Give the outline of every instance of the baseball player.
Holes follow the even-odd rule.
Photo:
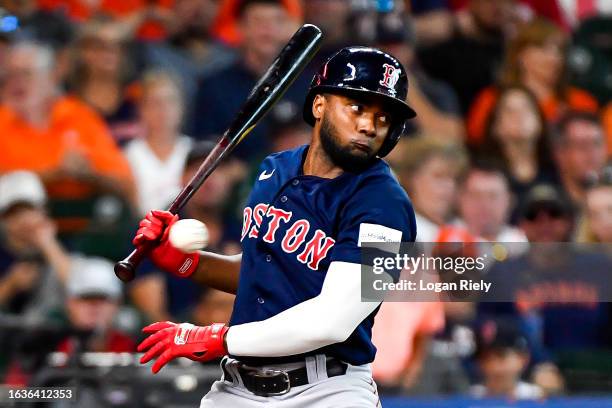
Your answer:
[[[202,251],[184,253],[171,244],[168,235],[178,217],[164,211],[153,211],[142,220],[134,242],[138,246],[152,240],[160,242],[150,255],[156,265],[170,273],[236,294],[233,312],[229,324],[217,323],[203,328],[186,323],[157,322],[142,330],[150,336],[139,345],[143,364],[155,359],[152,369],[155,374],[170,360],[180,356],[202,362],[222,357],[223,376],[202,400],[201,407],[375,407],[381,405],[369,368],[377,350],[371,342],[371,329],[380,303],[361,301],[361,246],[363,242],[413,242],[416,234],[414,213],[409,199],[382,158],[390,152],[402,134],[406,120],[415,117],[415,112],[405,103],[408,85],[405,70],[393,56],[372,48],[351,47],[343,49],[329,59],[315,75],[305,101],[303,117],[313,127],[312,144],[268,156],[263,162],[244,211],[241,256],[224,256]],[[200,232],[193,230],[192,234],[197,242]]]

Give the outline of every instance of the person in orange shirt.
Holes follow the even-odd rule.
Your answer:
[[[72,20],[79,23],[86,21],[97,15],[106,15],[124,23],[135,32],[139,39],[147,41],[155,41],[164,40],[172,26],[174,18],[172,9],[175,0],[96,0],[92,1],[74,0],[37,0],[38,7],[44,10],[60,10]]]
[[[608,154],[609,157],[612,157],[612,102],[609,102],[603,110],[602,116],[602,120],[606,131]]]
[[[39,44],[30,42],[21,42],[12,45],[7,54],[5,83],[0,108],[0,173],[23,169],[37,172],[45,184],[51,199],[79,199],[98,192],[112,192],[125,198],[130,202],[134,202],[134,187],[129,165],[116,145],[100,117],[82,102],[75,98],[62,96],[53,74],[54,60],[51,49]]]
[[[599,107],[594,97],[587,92],[569,85],[566,73],[566,38],[562,31],[551,22],[541,19],[535,19],[523,27],[509,45],[506,52],[505,61],[501,69],[500,84],[503,87],[518,85],[524,86],[534,94],[548,122],[555,122],[567,109],[586,111],[596,113]],[[484,138],[486,123],[499,95],[499,88],[491,86],[482,90],[473,103],[468,114],[467,123],[468,143],[474,146],[481,144]]]

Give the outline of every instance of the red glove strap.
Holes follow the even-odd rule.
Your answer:
[[[229,328],[224,323],[213,323],[212,325],[203,327],[197,327],[194,336],[194,342],[203,342],[207,345],[206,358],[204,361],[221,357],[227,354],[224,341],[225,335]]]
[[[189,277],[197,268],[200,259],[199,252],[192,253],[188,254],[184,253],[171,245],[169,241],[166,240],[151,252],[150,257],[156,266],[176,276],[183,278]]]
[[[168,240],[170,227],[178,220],[178,216],[166,211],[153,210],[149,212],[143,220],[139,223],[139,228],[133,241],[134,245],[139,246],[143,245],[147,241],[154,241],[159,240],[158,244],[151,252],[149,256],[155,265],[161,269],[181,278],[187,278],[195,271],[199,262],[199,252],[187,254],[172,246]]]

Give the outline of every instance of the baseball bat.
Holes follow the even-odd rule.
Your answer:
[[[167,210],[174,214],[178,213],[217,166],[254,127],[271,108],[282,96],[291,84],[315,55],[322,40],[322,31],[313,24],[305,24],[295,33],[273,62],[266,72],[256,84],[243,104],[238,114],[210,153],[205,159],[194,176],[173,201]],[[154,246],[157,242],[149,242],[132,251],[130,255],[115,264],[114,271],[118,278],[125,282],[131,281],[134,277],[138,265]]]

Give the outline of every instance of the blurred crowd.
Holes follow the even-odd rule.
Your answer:
[[[164,209],[192,176],[233,118],[248,93],[295,30],[305,21],[319,25],[325,36],[320,53],[269,114],[210,177],[180,214],[206,222],[210,233],[209,249],[228,254],[240,253],[241,212],[261,159],[268,154],[309,143],[311,129],[301,119],[302,103],[313,72],[325,58],[346,45],[373,45],[395,55],[409,71],[409,103],[418,113],[388,160],[417,211],[419,242],[485,241],[608,244],[612,242],[612,3],[602,0],[115,0],[5,0],[0,3],[0,361],[0,382],[27,385],[49,351],[134,351],[142,324],[160,320],[188,321],[200,325],[229,320],[234,296],[196,286],[143,265],[136,280],[125,286],[114,277],[111,264],[129,253],[137,220],[151,209]],[[468,394],[477,397],[496,395],[519,399],[538,399],[550,395],[609,391],[612,386],[612,310],[609,303],[579,302],[526,307],[518,301],[513,304],[411,302],[383,304],[375,326],[374,341],[380,350],[373,371],[383,392],[416,395]]]

